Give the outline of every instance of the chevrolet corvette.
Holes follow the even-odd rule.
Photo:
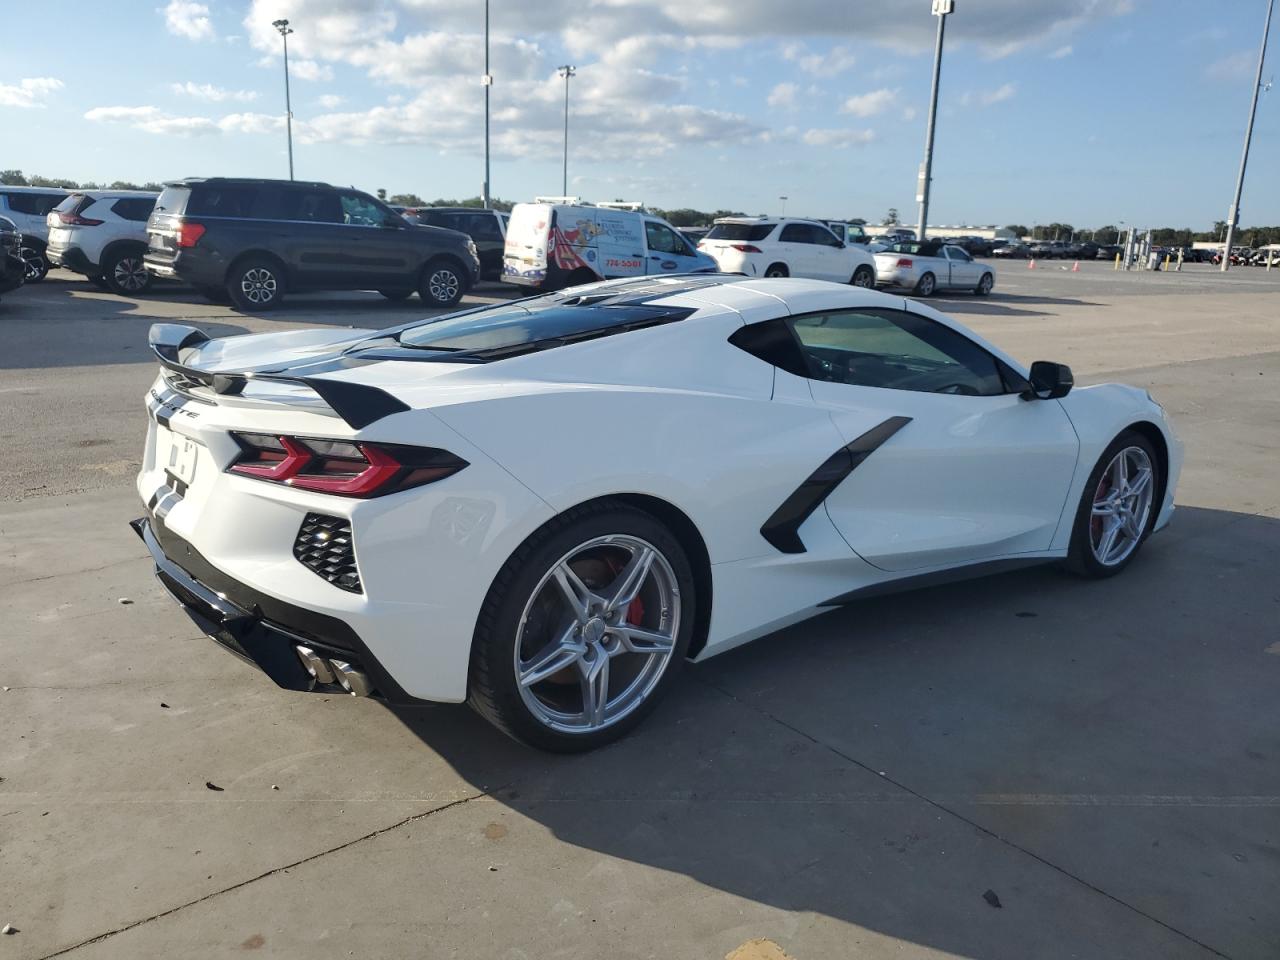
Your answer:
[[[148,340],[161,368],[147,396],[148,433],[137,489],[147,513],[132,524],[154,559],[158,580],[210,637],[287,689],[372,696],[393,704],[466,701],[507,734],[545,750],[578,751],[604,744],[635,728],[683,667],[793,623],[870,595],[1042,563],[1059,563],[1085,578],[1118,574],[1171,518],[1182,453],[1161,407],[1142,389],[1111,383],[1075,389],[1069,368],[1046,360],[1025,366],[942,313],[900,296],[824,281],[688,275],[605,282],[372,331],[328,328],[212,339],[191,325],[156,324]]]

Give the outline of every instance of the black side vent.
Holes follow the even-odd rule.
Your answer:
[[[334,586],[352,593],[362,593],[362,584],[358,575],[349,519],[308,512],[299,530],[293,549],[295,558]]]

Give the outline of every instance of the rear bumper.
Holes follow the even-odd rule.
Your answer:
[[[197,286],[208,286],[221,287],[224,283],[227,264],[220,258],[204,252],[195,256],[190,255],[194,251],[162,252],[148,249],[143,258],[147,272],[166,279],[184,281]]]
[[[130,524],[152,555],[157,579],[203,633],[240,659],[257,667],[283,689],[332,694],[352,693],[401,704],[422,702],[405,693],[346,622],[307,610],[264,595],[218,571],[188,543],[147,518],[139,518]],[[340,684],[325,664],[339,663],[368,679],[362,688],[358,682],[353,691]],[[318,674],[305,666],[298,648],[312,652],[322,663]]]
[[[49,244],[46,248],[46,257],[51,264],[63,267],[72,271],[86,275],[96,275],[99,271],[99,265],[93,262],[81,248],[74,246],[66,246],[54,244]]]

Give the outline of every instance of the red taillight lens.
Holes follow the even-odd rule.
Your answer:
[[[757,247],[751,244],[731,244],[732,249],[745,253],[761,253],[762,251]]]
[[[230,472],[313,491],[357,498],[380,496],[443,479],[467,466],[467,462],[444,450],[401,445],[294,437],[277,435],[232,433],[242,452],[228,468]]]
[[[62,212],[58,212],[58,217],[61,222],[66,225],[91,226],[99,225],[103,223],[102,219],[86,218],[74,213]]]
[[[175,244],[180,248],[193,248],[206,231],[205,226],[195,223],[180,223]]]
[[[897,262],[897,267],[906,268],[911,268],[913,265],[913,261],[909,258],[900,258]]]

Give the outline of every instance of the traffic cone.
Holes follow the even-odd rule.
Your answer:
[[[1073,263],[1071,270],[1073,272],[1079,272],[1079,262],[1078,260]]]
[[[1036,268],[1035,258],[1031,258],[1028,263],[1028,269],[1033,270]]]

